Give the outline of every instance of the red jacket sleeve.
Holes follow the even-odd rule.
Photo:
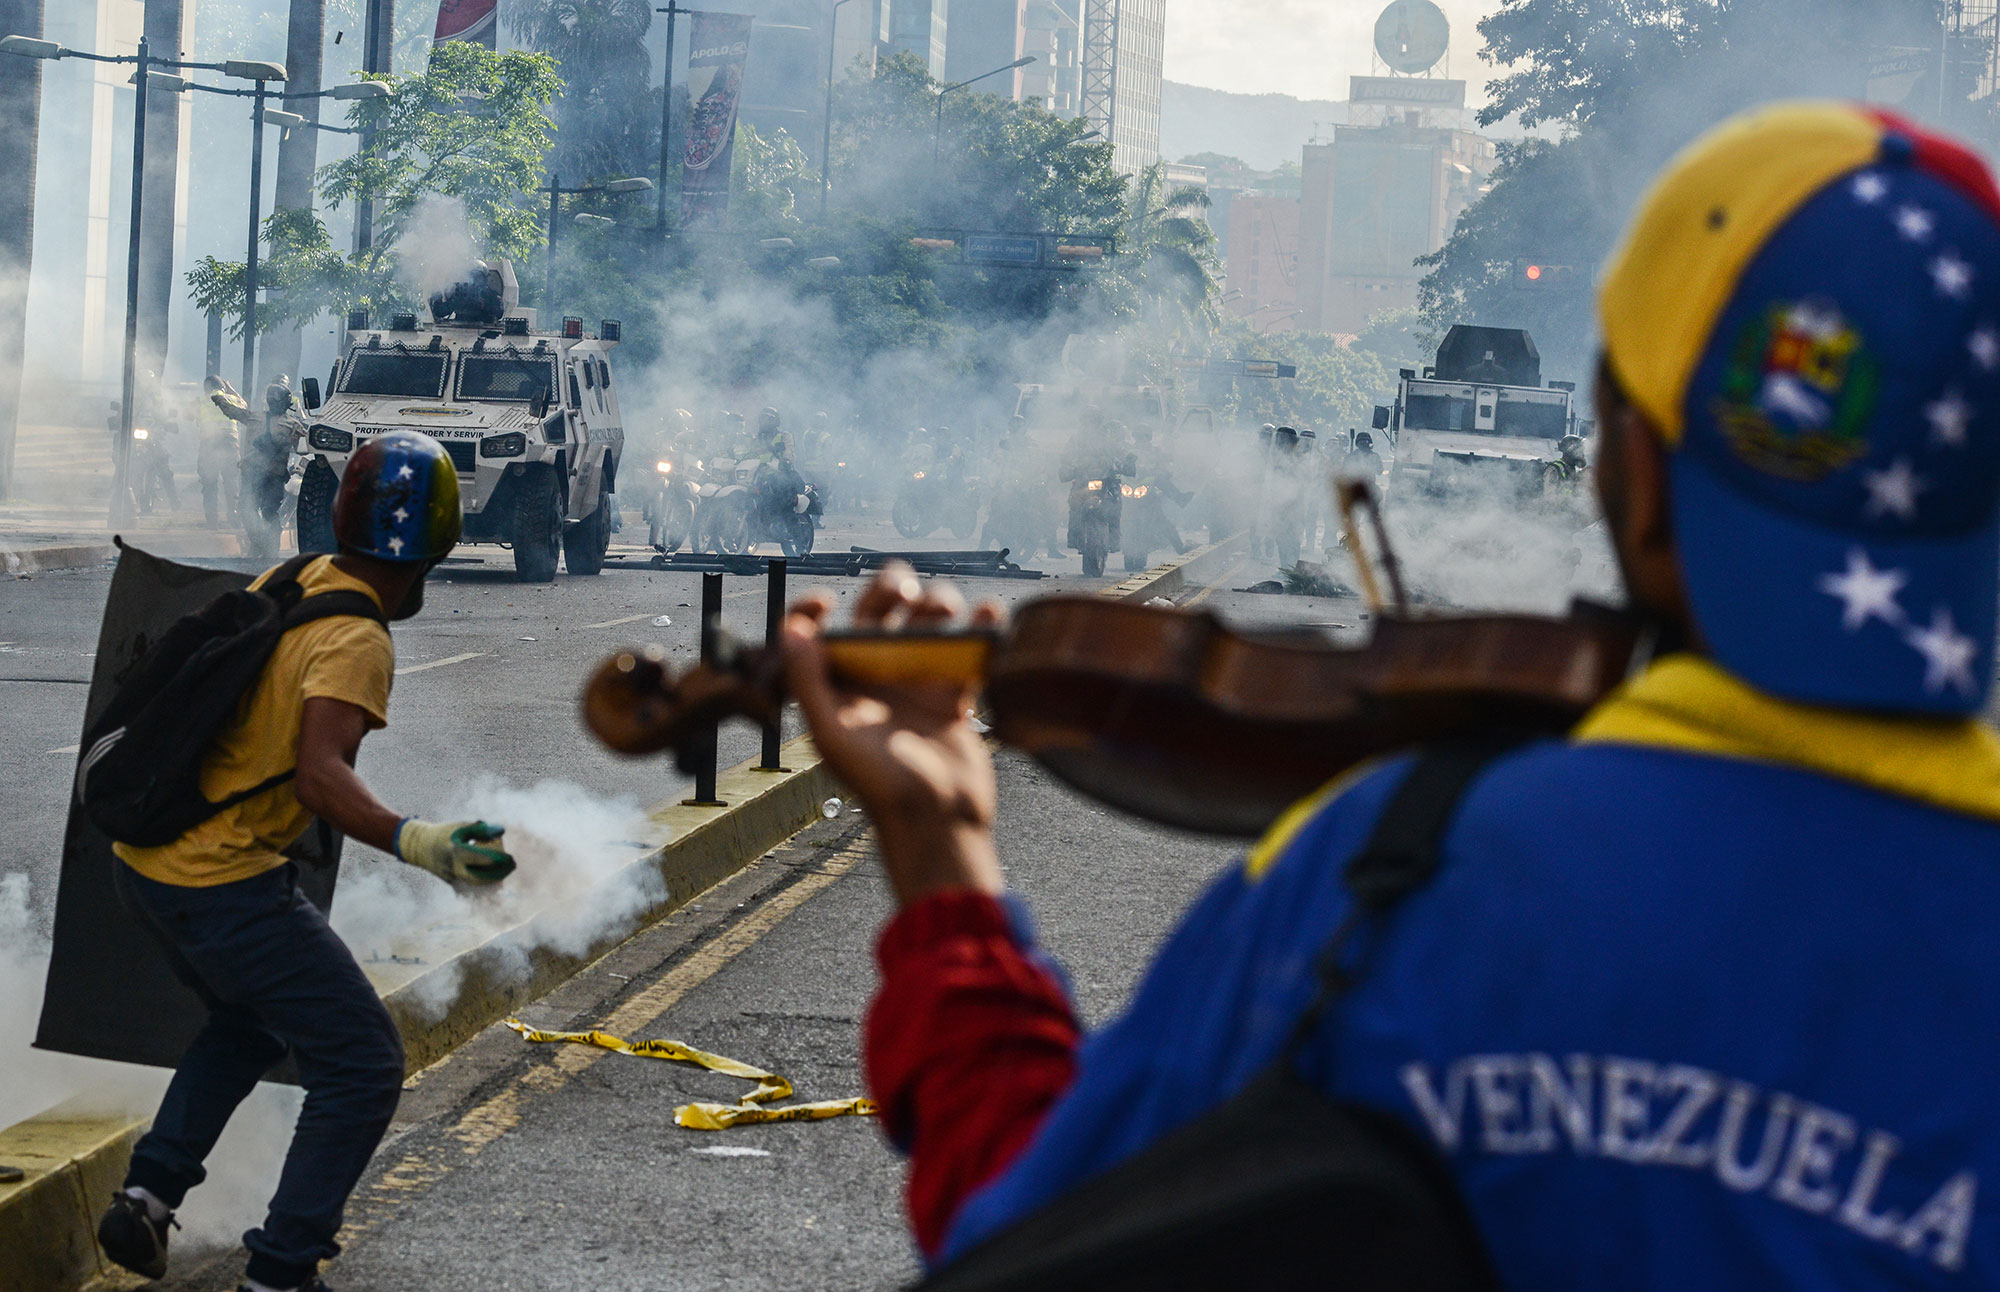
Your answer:
[[[935,1254],[962,1202],[1011,1163],[1073,1080],[1080,1029],[1060,980],[1015,931],[1005,906],[989,896],[968,890],[936,894],[907,907],[883,931],[876,949],[881,981],[867,1019],[863,1056],[866,1079],[892,1140],[912,1157],[907,1202],[915,1237],[926,1254]]]

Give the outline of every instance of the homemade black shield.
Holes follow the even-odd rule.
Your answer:
[[[177,980],[155,940],[117,898],[111,841],[93,826],[78,802],[72,785],[53,933],[53,950],[35,1046],[89,1057],[165,1067],[175,1067],[207,1015],[200,998]],[[170,624],[219,595],[248,586],[252,574],[192,567],[161,559],[120,542],[120,556],[107,599],[83,727],[88,729],[125,675]],[[300,887],[322,910],[330,910],[341,838],[316,824],[286,854],[299,863]],[[272,1079],[293,1080],[287,1061]]]

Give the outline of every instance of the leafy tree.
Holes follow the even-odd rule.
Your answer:
[[[547,162],[549,169],[573,183],[581,180],[646,173],[656,162],[660,111],[644,41],[652,23],[652,0],[518,0],[509,12],[508,27],[517,39],[554,59],[565,84],[553,107],[557,140]]]
[[[1478,26],[1487,44],[1481,56],[1501,68],[1479,119],[1488,126],[1512,117],[1543,136],[1503,146],[1489,191],[1466,212],[1444,248],[1419,262],[1430,270],[1419,292],[1426,331],[1435,337],[1455,321],[1526,327],[1535,335],[1550,369],[1575,373],[1587,366],[1594,332],[1587,272],[1572,291],[1523,291],[1512,280],[1513,260],[1520,256],[1587,269],[1602,263],[1645,184],[1681,146],[1718,121],[1758,101],[1803,96],[1863,97],[1869,61],[1886,46],[1934,47],[1939,35],[1935,0],[1506,0]]]
[[[323,224],[311,211],[278,211],[266,219],[262,230],[268,252],[260,265],[260,283],[279,289],[272,307],[259,309],[259,330],[302,325],[326,312],[365,307],[375,310],[414,306],[417,287],[407,272],[401,242],[423,205],[440,197],[462,202],[473,243],[484,255],[525,261],[543,239],[544,204],[534,196],[551,133],[547,110],[561,84],[547,55],[522,52],[497,54],[464,41],[439,46],[423,73],[388,78],[397,89],[391,98],[356,101],[349,110],[349,122],[374,130],[371,146],[319,169],[319,193],[330,204],[371,199],[377,203],[376,239],[370,251],[349,257],[334,248]],[[231,321],[232,334],[240,336],[245,266],[206,256],[186,275],[196,307],[215,310]]]
[[[1396,371],[1375,353],[1342,345],[1332,334],[1305,332],[1256,332],[1248,323],[1232,317],[1225,319],[1216,340],[1217,354],[1275,360],[1297,366],[1298,378],[1288,381],[1244,378],[1233,382],[1213,404],[1218,414],[1245,423],[1273,422],[1328,432],[1368,426],[1373,407],[1394,398]]]
[[[1118,253],[1099,282],[1097,300],[1110,314],[1145,318],[1166,335],[1182,340],[1200,339],[1216,326],[1219,264],[1214,248],[1215,235],[1203,216],[1210,202],[1205,191],[1191,186],[1167,188],[1163,166],[1156,165],[1141,172],[1132,188],[1127,216],[1118,235]]]

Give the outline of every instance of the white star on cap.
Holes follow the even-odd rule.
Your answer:
[[[1879,618],[1892,625],[1900,625],[1906,618],[1895,598],[1907,583],[1907,575],[1901,570],[1875,568],[1863,548],[1856,547],[1850,550],[1846,572],[1822,575],[1818,582],[1819,590],[1844,602],[1843,627],[1847,632],[1856,632],[1872,618]]]
[[[398,479],[411,479],[413,476],[413,470],[408,464],[404,464],[399,468],[398,475]]]
[[[1930,213],[1915,205],[1906,205],[1899,209],[1894,218],[1897,229],[1904,238],[1912,242],[1920,243],[1928,240],[1935,229],[1935,219]]]
[[[392,536],[387,542],[392,554],[400,555],[405,543],[400,537]]]
[[[409,518],[409,514],[405,508],[399,507],[393,514],[394,519],[399,523],[406,522]]]
[[[1972,286],[1976,276],[1972,266],[1955,251],[1946,251],[1932,263],[1930,271],[1939,293],[1952,298],[1961,300],[1969,298]]]
[[[1911,629],[1905,636],[1906,643],[1921,654],[1927,663],[1925,686],[1928,693],[1937,694],[1949,687],[1965,695],[1975,695],[1978,689],[1971,667],[1978,654],[1978,644],[1974,639],[1957,631],[1948,608],[1939,606],[1929,627]]]
[[[1889,183],[1879,172],[1865,172],[1856,176],[1852,185],[1852,191],[1856,199],[1863,204],[1872,205],[1881,201],[1889,192]]]
[[[1917,495],[1928,487],[1928,482],[1917,476],[1908,460],[1899,457],[1887,470],[1864,472],[1863,482],[1869,494],[1867,513],[1870,517],[1892,514],[1906,520],[1915,519],[1917,512]]]
[[[1974,358],[1985,371],[1992,372],[2000,368],[2000,331],[1987,324],[1974,332],[1968,341],[1968,348]]]
[[[1947,391],[1942,398],[1926,407],[1925,414],[1932,427],[1934,438],[1940,443],[1955,447],[1963,447],[1967,441],[1968,429],[1976,411],[1956,388]]]

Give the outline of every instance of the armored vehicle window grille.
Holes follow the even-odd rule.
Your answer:
[[[444,354],[402,353],[391,350],[356,350],[350,355],[340,389],[343,394],[417,397],[433,399],[443,398],[450,358]]]
[[[1475,432],[1474,406],[1472,399],[1443,395],[1428,395],[1412,394],[1407,397],[1403,422],[1407,429],[1421,431]]]
[[[1568,412],[1563,404],[1519,401],[1502,399],[1495,413],[1497,435],[1557,440],[1568,432]]]
[[[453,441],[444,441],[443,445],[457,473],[467,475],[473,474],[475,470],[475,458],[477,445],[475,441]]]
[[[611,374],[607,363],[600,358],[596,363],[600,387],[607,389],[611,383]]]
[[[551,403],[557,399],[554,363],[547,359],[468,354],[462,358],[457,383],[457,397],[461,400],[509,401],[527,402],[539,391],[545,391]]]

